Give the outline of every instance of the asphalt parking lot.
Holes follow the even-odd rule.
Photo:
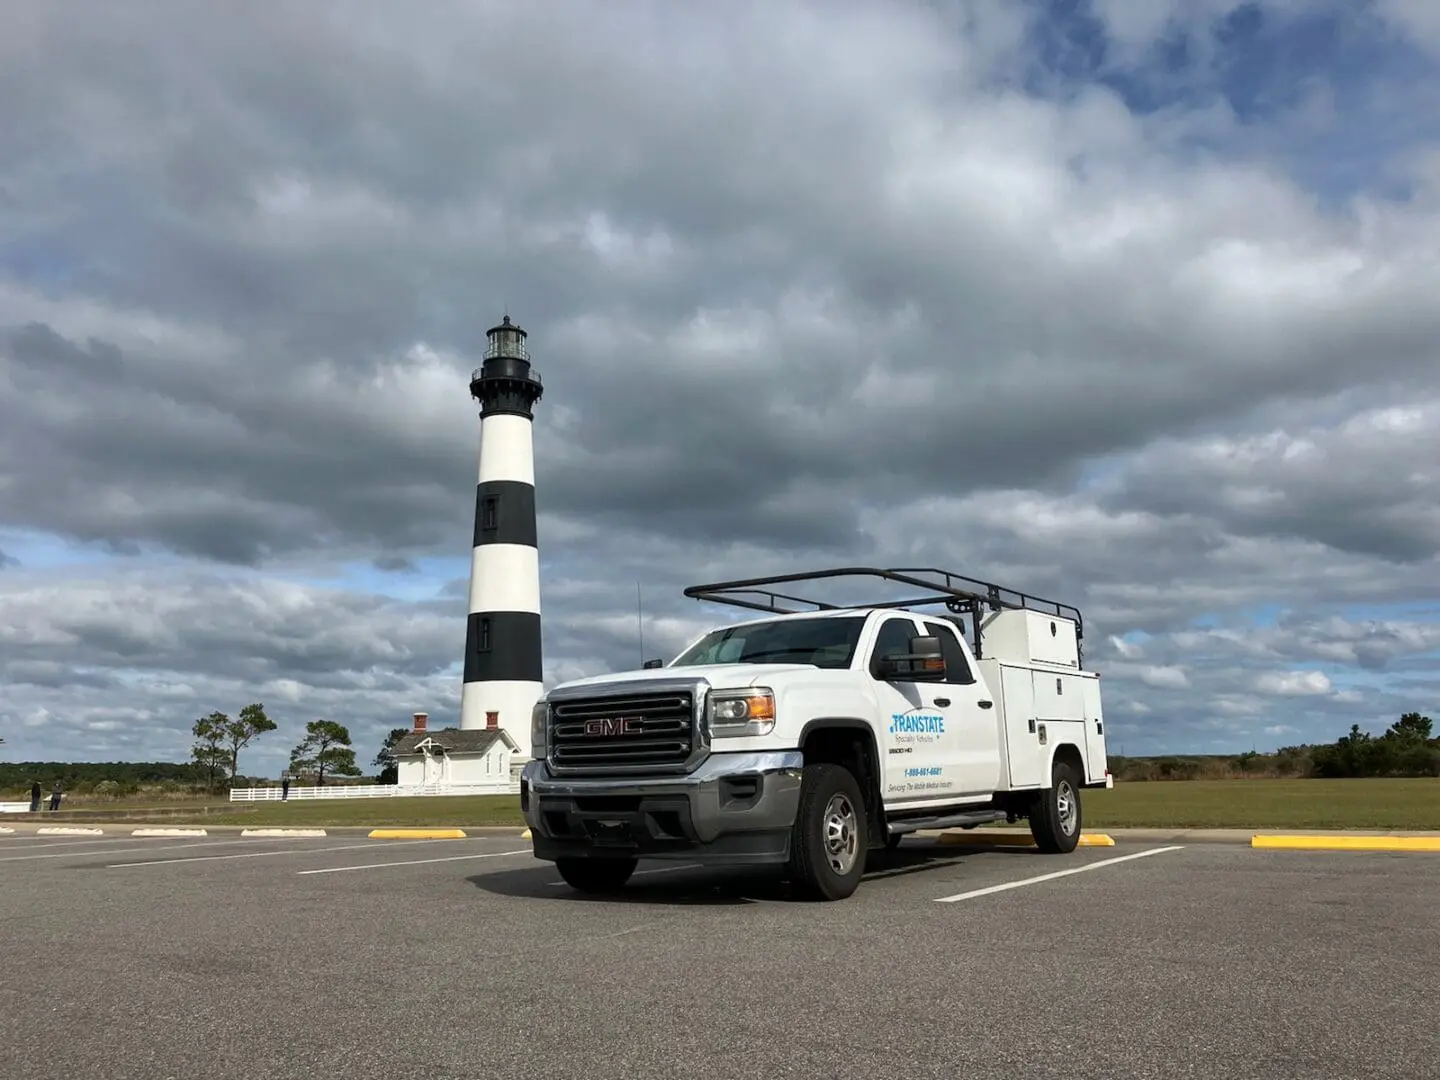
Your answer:
[[[357,834],[304,839],[64,837],[0,835],[1,1075],[276,1077],[821,1077],[1314,1078],[1423,1077],[1433,1070],[1440,855],[1263,851],[1236,844],[1126,842],[1051,859],[1025,850],[967,850],[915,839],[877,865],[854,898],[837,904],[799,904],[774,880],[645,863],[621,899],[577,895],[514,834],[455,840],[373,840]]]

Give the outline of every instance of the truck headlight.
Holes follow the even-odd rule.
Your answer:
[[[549,718],[549,704],[542,699],[533,706],[530,729],[531,753],[532,758],[543,754],[546,747],[548,716]]]
[[[773,691],[767,688],[751,688],[740,691],[723,691],[711,695],[708,702],[708,723],[713,738],[768,735],[775,727],[775,703]]]

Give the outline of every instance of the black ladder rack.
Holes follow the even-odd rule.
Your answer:
[[[697,585],[684,589],[685,597],[776,614],[797,614],[809,607],[818,610],[843,610],[881,608],[910,610],[942,603],[954,616],[970,615],[972,630],[972,648],[977,659],[981,656],[980,617],[986,609],[1029,610],[1065,618],[1077,624],[1077,644],[1083,640],[1083,617],[1077,608],[937,568],[899,568],[845,567],[831,569]],[[776,591],[772,586],[803,582],[858,577],[878,579],[927,591],[926,595],[903,600],[850,604],[839,604],[799,597]],[[800,608],[778,606],[781,601],[807,606]]]

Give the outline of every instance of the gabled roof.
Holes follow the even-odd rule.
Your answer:
[[[430,731],[408,733],[397,742],[391,752],[397,757],[419,756],[423,753],[419,745],[427,742],[433,746],[432,753],[442,749],[447,753],[467,753],[482,754],[487,752],[498,742],[502,741],[512,752],[520,749],[512,737],[502,729],[468,729],[446,728]]]

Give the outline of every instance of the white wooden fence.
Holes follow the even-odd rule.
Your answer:
[[[518,795],[520,786],[518,780],[499,780],[483,783],[458,783],[414,785],[360,785],[290,786],[287,797],[280,785],[230,790],[230,801],[243,802],[293,800],[372,798],[426,796],[490,795]]]

